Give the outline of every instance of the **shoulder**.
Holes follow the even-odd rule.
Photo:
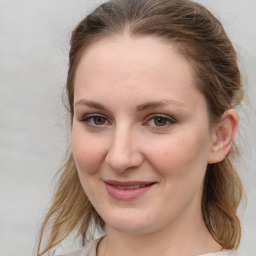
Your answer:
[[[82,250],[78,250],[67,254],[61,255],[56,255],[59,256],[81,256]]]
[[[236,250],[224,250],[226,251],[222,251],[214,253],[209,253],[201,255],[198,256],[246,256],[246,255]]]
[[[89,243],[84,247],[80,250],[72,252],[67,254],[59,255],[57,256],[96,256],[96,253],[98,244],[100,241],[104,236],[99,238],[95,240],[94,240]]]

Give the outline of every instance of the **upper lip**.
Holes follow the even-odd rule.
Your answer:
[[[104,180],[104,182],[111,185],[122,186],[129,186],[144,185],[148,185],[156,183],[157,182],[147,181],[125,181],[109,180]]]

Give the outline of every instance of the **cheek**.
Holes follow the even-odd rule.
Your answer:
[[[169,139],[162,141],[156,141],[155,145],[151,147],[154,149],[150,154],[149,158],[154,159],[153,165],[165,175],[169,175],[178,179],[183,179],[187,177],[191,178],[201,176],[205,173],[205,170],[207,165],[209,150],[209,139],[208,135],[205,131],[194,133],[191,130],[186,133],[183,129],[183,134],[177,134]]]
[[[90,136],[83,131],[82,132],[79,128],[73,127],[72,132],[72,151],[75,163],[77,167],[79,173],[90,174],[96,173],[99,169],[102,162],[104,161],[105,157],[105,151],[106,151],[103,146],[104,144],[101,140],[97,140],[93,139],[93,136]]]

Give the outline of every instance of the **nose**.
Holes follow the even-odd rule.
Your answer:
[[[136,142],[135,139],[131,131],[123,127],[122,129],[120,126],[120,129],[115,131],[111,141],[111,144],[109,148],[106,156],[105,161],[111,168],[112,169],[116,171],[121,172],[125,171],[129,169],[138,167],[142,164],[143,160],[143,156],[142,152],[139,151],[140,146],[137,140]]]

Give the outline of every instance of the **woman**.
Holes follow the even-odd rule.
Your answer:
[[[83,246],[89,237],[89,226],[94,225],[107,234],[88,244],[80,251],[68,255],[90,256],[141,255],[239,255],[236,250],[239,244],[241,232],[237,211],[242,195],[242,185],[232,162],[237,158],[237,151],[233,142],[237,128],[238,116],[234,108],[240,104],[243,96],[240,74],[237,64],[236,53],[221,24],[210,12],[200,5],[188,0],[112,0],[102,5],[80,22],[73,32],[71,40],[70,59],[67,83],[67,94],[71,120],[72,134],[72,149],[67,161],[63,167],[53,202],[42,227],[37,255],[43,255],[51,250],[75,230],[82,239]],[[45,247],[41,249],[40,245],[46,231],[50,226],[50,235]]]

